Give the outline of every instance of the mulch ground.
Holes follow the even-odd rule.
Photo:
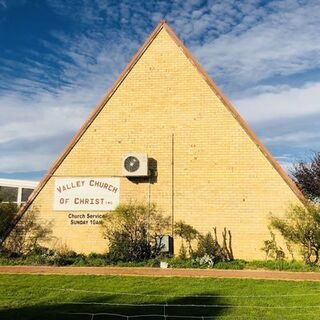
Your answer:
[[[228,270],[206,269],[164,269],[156,268],[114,267],[64,267],[42,266],[0,266],[0,274],[43,274],[78,275],[114,275],[137,276],[158,276],[171,277],[175,276],[188,277],[200,277],[223,278],[239,278],[262,279],[287,280],[304,281],[302,280],[316,281],[320,281],[320,272],[292,272],[278,271],[256,270]]]

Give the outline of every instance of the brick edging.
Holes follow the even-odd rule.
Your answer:
[[[295,272],[281,271],[259,270],[251,270],[247,269],[243,270],[202,269],[167,269],[140,267],[76,267],[34,266],[0,266],[0,274],[24,274],[77,275],[108,275],[112,276],[116,275],[127,276],[145,276],[168,277],[178,276],[183,277],[200,277],[223,278],[254,279],[277,280],[302,281],[320,281],[320,272]]]

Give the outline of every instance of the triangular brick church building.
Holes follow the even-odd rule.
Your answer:
[[[262,258],[263,254],[260,249],[269,235],[267,227],[269,213],[283,215],[290,204],[303,202],[302,194],[281,167],[273,158],[222,93],[165,22],[161,22],[152,33],[107,94],[102,100],[48,172],[19,214],[24,216],[33,206],[40,210],[40,219],[52,221],[54,240],[47,246],[55,246],[60,243],[75,251],[85,253],[106,251],[107,246],[99,224],[99,216],[109,210],[113,210],[117,204],[135,200],[155,203],[174,222],[181,220],[192,225],[201,232],[211,231],[215,225],[220,233],[225,226],[232,231],[232,244],[235,257],[248,259]],[[179,252],[179,241],[175,238],[175,253]]]

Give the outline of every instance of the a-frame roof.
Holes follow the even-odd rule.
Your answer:
[[[37,187],[31,195],[28,200],[20,209],[15,220],[2,241],[3,241],[13,228],[19,221],[23,215],[46,184],[85,132],[98,115],[108,101],[110,99],[132,69],[162,29],[165,29],[178,46],[179,46],[191,63],[195,66],[209,86],[242,127],[248,135],[275,169],[296,195],[302,202],[306,201],[305,197],[285,171],[273,157],[232,105],[228,99],[217,86],[214,82],[196,60],[178,37],[165,21],[161,19],[161,21],[150,35],[142,46],[137,52],[124,70],[120,75],[111,88],[98,104],[82,126],[75,135],[71,141],[62,152],[43,178],[42,178]]]

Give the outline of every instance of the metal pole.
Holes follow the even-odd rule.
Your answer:
[[[149,221],[150,215],[151,199],[151,176],[149,176],[148,183],[148,212],[147,229],[147,241],[149,244]]]
[[[171,232],[172,238],[174,235],[174,141],[174,133],[172,133],[172,148],[171,153],[172,151],[172,196],[171,194],[172,200],[172,213],[171,222],[172,228]]]

